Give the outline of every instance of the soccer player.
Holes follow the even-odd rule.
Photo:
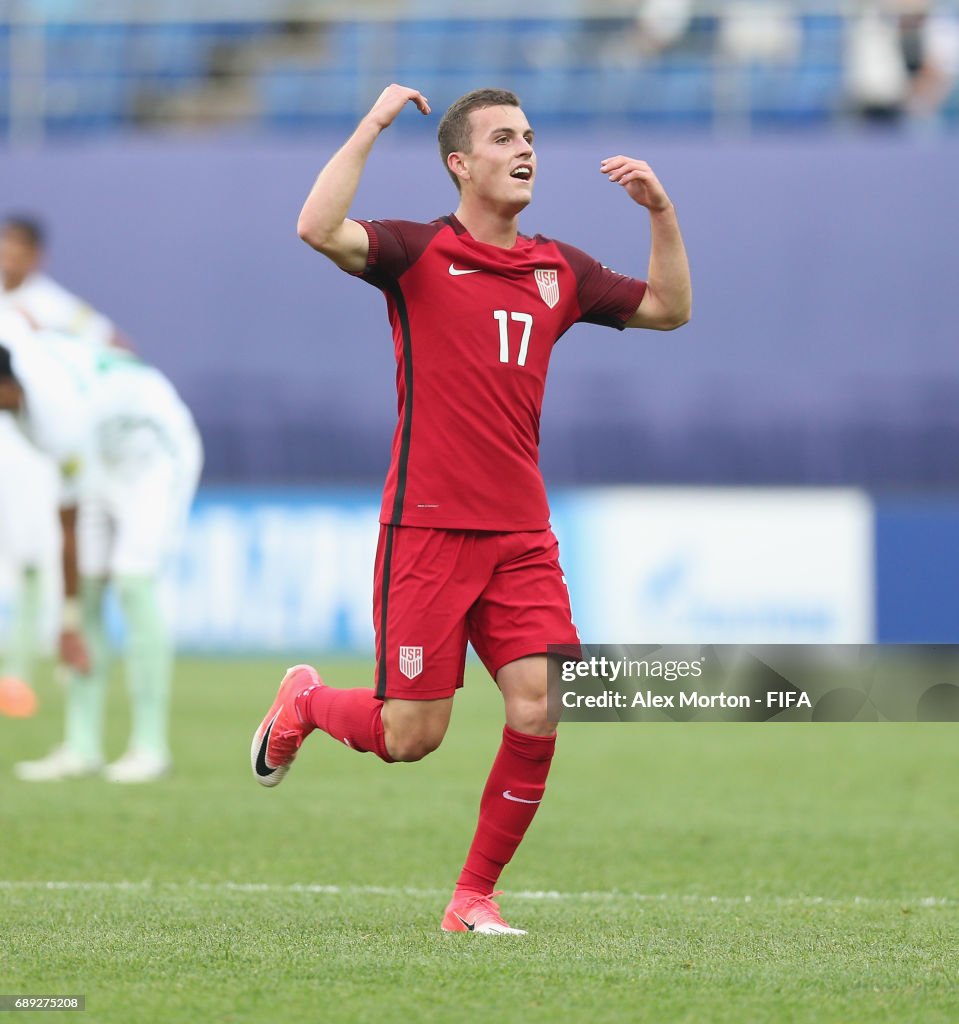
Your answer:
[[[40,567],[55,544],[56,467],[22,437],[7,414],[0,414],[0,458],[6,471],[0,476],[0,554],[13,570],[16,587],[13,605],[13,618],[0,671],[0,713],[24,717],[35,710],[36,699],[30,686],[39,645],[38,637],[43,588]],[[0,308],[22,311],[36,327],[64,333],[92,346],[127,345],[112,322],[87,303],[57,283],[42,270],[47,247],[43,225],[32,216],[8,216],[0,228]]]
[[[440,155],[460,195],[456,213],[428,223],[352,220],[347,216],[373,143],[409,102],[428,115],[429,103],[417,90],[390,85],[318,177],[300,214],[300,237],[342,269],[384,291],[397,356],[398,420],[384,495],[374,582],[377,669],[374,689],[339,689],[326,685],[309,665],[291,668],[253,739],[251,759],[258,782],[271,787],[282,781],[307,734],[317,728],[357,751],[371,751],[386,762],[418,760],[438,747],[448,727],[455,690],[463,684],[466,643],[470,641],[503,695],[505,710],[503,740],[481,799],[476,833],[441,926],[446,931],[522,933],[507,924],[493,899],[500,874],[515,852],[542,801],[557,734],[547,708],[548,645],[579,645],[538,466],[539,419],[548,363],[555,341],[575,322],[669,330],[684,324],[690,315],[692,285],[674,206],[648,163],[621,155],[603,160],[598,169],[650,214],[651,252],[646,282],[617,274],[569,244],[518,233],[518,217],[531,200],[537,167],[531,127],[512,92],[488,89],[467,94],[452,105],[439,124]]]
[[[192,417],[166,377],[128,351],[111,348],[95,350],[63,335],[33,332],[25,319],[9,313],[0,318],[0,408],[11,412],[27,439],[63,469],[62,501],[64,601],[60,648],[61,661],[71,669],[67,685],[65,742],[48,756],[16,765],[16,776],[25,781],[47,781],[103,773],[108,782],[147,783],[169,772],[168,710],[172,668],[172,644],[156,590],[160,571],[186,520],[200,472],[203,451]],[[126,629],[126,675],[131,704],[132,732],[126,754],[103,768],[103,707],[110,662],[104,622],[104,597],[108,580],[115,586]]]
[[[0,305],[18,309],[25,313],[38,327],[88,339],[94,343],[124,345],[124,341],[113,323],[86,302],[60,285],[44,272],[43,266],[46,255],[46,235],[43,225],[35,218],[24,216],[9,216],[0,228]]]

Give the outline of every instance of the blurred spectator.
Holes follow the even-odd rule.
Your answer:
[[[959,22],[954,15],[941,12],[927,0],[888,0],[884,3],[868,3],[850,23],[847,44],[847,89],[853,108],[865,119],[873,121],[897,121],[906,113],[926,118],[935,117],[953,89],[959,70]]]
[[[643,0],[635,7],[635,14],[631,21],[616,19],[603,19],[592,22],[599,27],[601,45],[595,49],[601,62],[623,65],[632,65],[658,55],[681,44],[687,35],[692,19],[692,0]]]
[[[801,27],[791,5],[783,3],[738,2],[730,5],[723,14],[720,25],[718,43],[720,53],[730,62],[742,64],[769,64],[792,63],[798,58],[802,41]]]
[[[635,38],[638,51],[643,54],[657,54],[679,43],[688,31],[692,16],[692,0],[644,0],[637,9]]]
[[[894,120],[901,114],[908,89],[908,78],[899,42],[897,26],[892,16],[880,8],[879,3],[868,3],[848,21],[846,65],[847,93],[854,110],[867,120],[878,121]]]
[[[899,32],[903,57],[909,78],[908,111],[916,116],[933,116],[937,114],[952,91],[959,73],[959,21],[954,14],[947,14],[936,9],[934,5],[916,0],[900,0]]]

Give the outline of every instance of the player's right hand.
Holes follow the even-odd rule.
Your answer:
[[[388,86],[380,95],[365,118],[372,122],[381,130],[391,125],[407,102],[413,102],[423,115],[427,115],[432,112],[428,100],[417,90],[394,83]]]
[[[84,675],[89,674],[91,667],[91,662],[87,646],[82,632],[75,629],[63,629],[60,634],[59,647],[59,659],[61,663],[79,674]]]

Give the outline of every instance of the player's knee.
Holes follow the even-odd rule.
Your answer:
[[[419,761],[440,746],[448,725],[452,698],[440,701],[386,701],[382,715],[387,749],[393,760],[406,762]]]
[[[507,718],[509,726],[519,732],[531,735],[550,735],[555,731],[558,723],[555,719],[551,718],[547,697],[544,695],[536,698],[511,701],[507,707]]]
[[[405,762],[415,762],[421,760],[439,747],[442,741],[442,733],[430,732],[410,732],[410,733],[395,735],[387,734],[387,747],[391,757],[396,761]]]

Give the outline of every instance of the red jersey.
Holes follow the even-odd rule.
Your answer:
[[[427,224],[399,221],[360,222],[369,235],[368,264],[361,277],[384,292],[393,333],[397,365],[398,420],[380,516],[383,524],[492,531],[534,531],[548,528],[549,509],[538,463],[539,425],[548,364],[554,344],[572,324],[583,321],[622,329],[640,304],[646,283],[613,272],[575,247],[540,236],[520,236],[511,250],[476,241],[452,215]]]

